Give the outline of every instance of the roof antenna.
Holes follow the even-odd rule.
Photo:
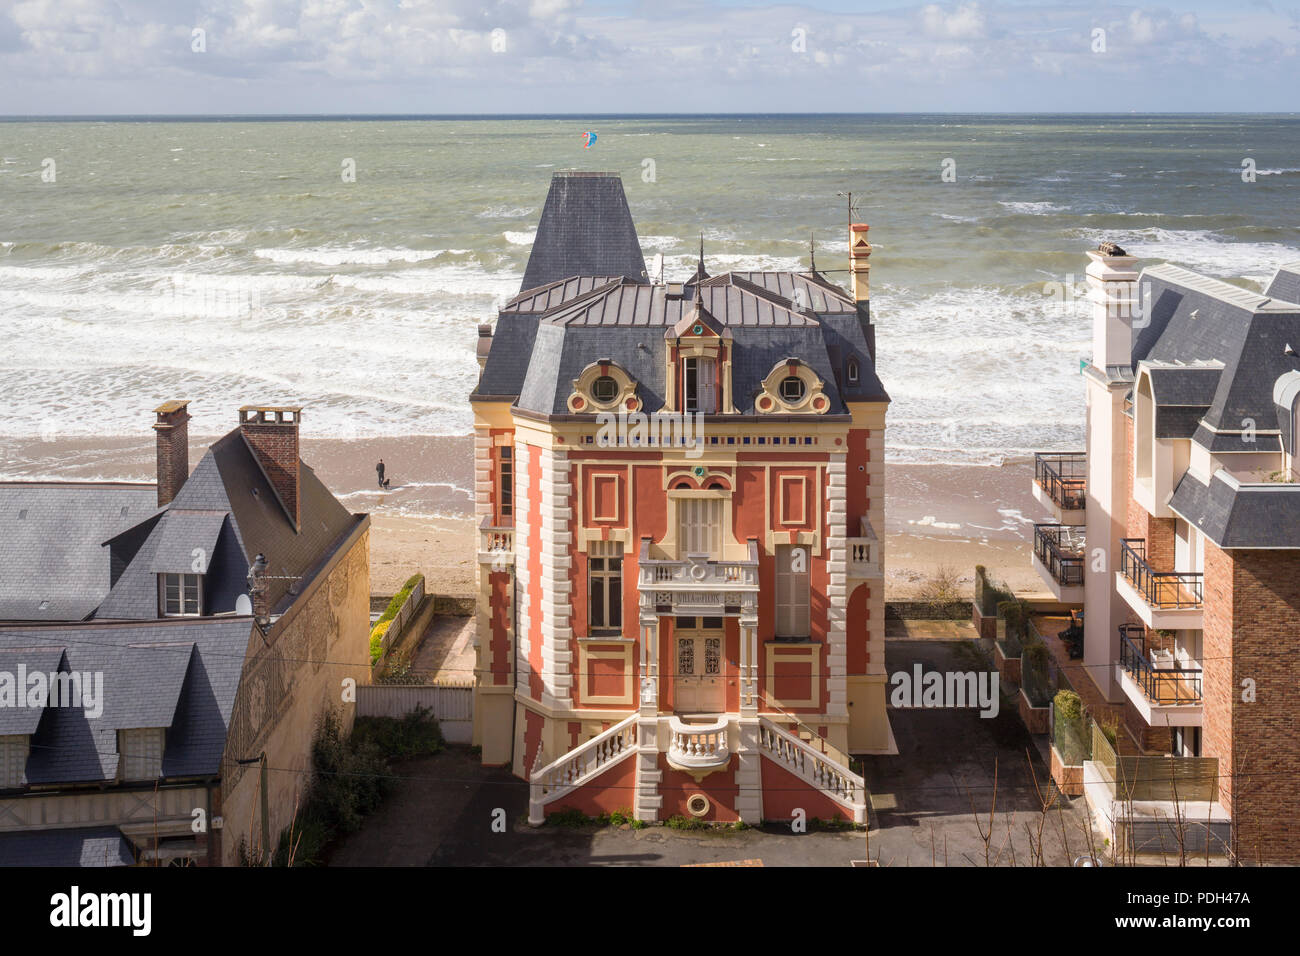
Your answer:
[[[816,274],[817,272],[815,264],[815,232],[810,234],[810,268],[812,273]]]

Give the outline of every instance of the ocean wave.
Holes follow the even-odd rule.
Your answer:
[[[500,205],[491,207],[477,213],[477,217],[488,219],[498,219],[519,218],[531,215],[536,212],[536,207],[529,206],[525,207],[512,207]]]
[[[1212,230],[1174,230],[1156,227],[1142,229],[1098,231],[1089,229],[1073,230],[1072,234],[1097,242],[1104,240],[1116,241],[1129,253],[1140,258],[1166,261],[1203,273],[1220,277],[1242,277],[1262,283],[1268,279],[1276,268],[1300,256],[1300,249],[1275,242],[1238,241]]]
[[[384,265],[397,262],[413,263],[433,259],[444,253],[455,250],[417,250],[406,248],[385,249],[327,248],[293,249],[277,248],[261,248],[253,250],[254,256],[284,265],[305,264],[332,266],[351,265]]]
[[[1048,201],[1031,202],[1009,201],[998,201],[1001,206],[1016,214],[1031,215],[1045,215],[1068,211],[1070,207],[1064,207]]]
[[[530,245],[534,242],[537,233],[534,229],[533,231],[507,231],[502,234],[508,243],[518,245]]]

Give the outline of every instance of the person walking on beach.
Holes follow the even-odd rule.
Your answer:
[[[378,482],[380,490],[386,490],[387,486],[385,479],[385,465],[381,457],[376,466],[376,469],[378,477]]]

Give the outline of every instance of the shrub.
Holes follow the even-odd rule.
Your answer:
[[[372,666],[377,662],[382,654],[382,640],[390,625],[411,593],[424,577],[418,573],[411,576],[402,587],[392,598],[372,629],[370,642],[371,660]]]
[[[438,723],[429,708],[421,707],[401,718],[373,717],[361,717],[356,719],[352,740],[358,744],[372,743],[383,754],[390,757],[404,757],[440,753],[444,748],[444,740]]]
[[[302,805],[290,826],[280,834],[273,861],[276,866],[311,866],[320,864],[323,851],[339,832],[352,832],[359,828],[365,816],[376,808],[391,787],[390,769],[383,755],[373,741],[361,736],[343,737],[339,713],[329,708],[319,719],[311,750],[312,773]]]
[[[1082,701],[1078,694],[1071,690],[1063,689],[1056,693],[1054,701],[1058,718],[1074,721],[1081,720],[1083,716]]]
[[[920,599],[933,608],[961,600],[959,571],[949,565],[941,565],[932,572],[930,576],[922,585],[919,592]]]
[[[668,818],[665,822],[665,826],[673,829],[682,830],[699,830],[709,828],[709,824],[700,818],[692,817],[684,817],[680,815],[675,815]]]
[[[568,828],[579,828],[587,825],[592,821],[579,810],[571,807],[563,807],[546,816],[546,825]]]
[[[615,826],[620,826],[630,823],[632,816],[632,810],[629,808],[621,808],[612,812],[609,816],[610,823]]]

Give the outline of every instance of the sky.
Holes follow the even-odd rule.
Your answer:
[[[1295,112],[1300,72],[1300,0],[1202,0],[1160,5],[1044,0],[960,0],[944,3],[826,0],[816,3],[765,3],[740,0],[305,0],[0,0],[0,115],[249,114],[580,114],[825,112]]]

